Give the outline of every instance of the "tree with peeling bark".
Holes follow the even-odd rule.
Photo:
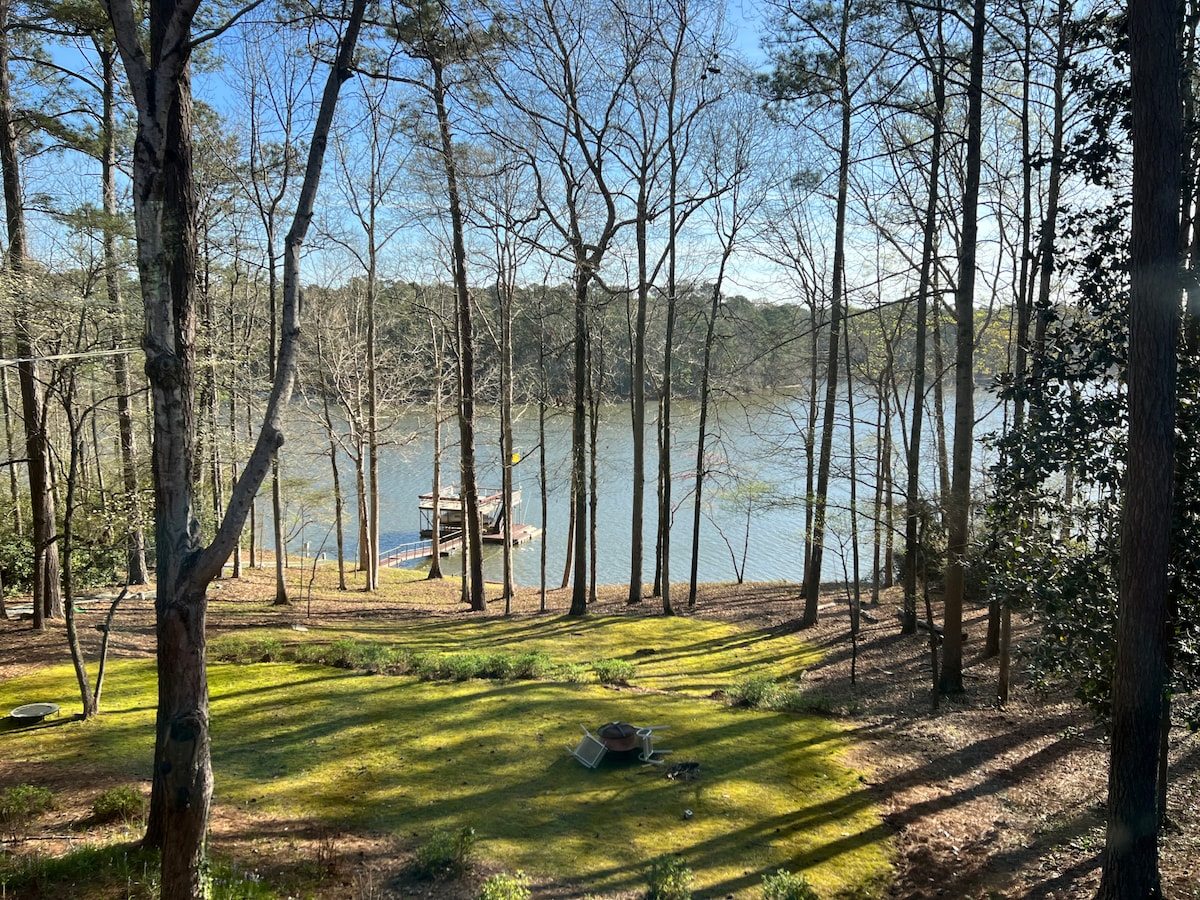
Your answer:
[[[191,56],[200,42],[224,29],[193,37],[193,25],[201,0],[153,0],[148,5],[149,30],[131,0],[105,0],[137,110],[137,131],[132,177],[139,277],[145,311],[144,351],[153,404],[153,470],[157,567],[156,621],[158,676],[158,706],[150,817],[145,842],[162,850],[162,896],[177,898],[204,897],[203,858],[212,792],[205,629],[207,589],[235,545],[255,494],[270,469],[272,457],[282,442],[281,415],[290,395],[298,348],[300,251],[310,223],[328,135],[342,83],[349,77],[366,1],[355,0],[339,32],[337,51],[317,110],[303,184],[285,245],[282,328],[275,382],[266,403],[261,431],[211,544],[201,545],[196,510],[194,467],[197,418],[195,406],[196,302],[196,217],[191,144]]]

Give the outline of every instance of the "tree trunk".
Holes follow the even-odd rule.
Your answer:
[[[712,287],[708,319],[706,323],[701,377],[694,490],[692,540],[689,580],[688,607],[695,608],[698,585],[698,563],[704,481],[706,474],[705,460],[708,416],[711,392],[712,357],[716,341],[716,326],[720,315],[721,293],[727,266],[735,245],[732,236],[723,248],[717,274]]]
[[[275,547],[275,563],[276,585],[274,605],[279,606],[290,605],[285,574],[287,563],[287,548],[283,522],[283,509],[278,451],[275,452],[271,468],[271,493]]]
[[[941,156],[945,103],[945,80],[941,4],[936,11],[937,21],[936,45],[931,49],[926,46],[923,33],[917,25],[910,6],[909,13],[915,33],[921,41],[934,89],[934,99],[927,201],[924,213],[922,249],[915,324],[911,429],[907,451],[904,583],[904,599],[901,632],[913,635],[917,629],[917,563],[921,550],[918,544],[920,508],[920,469],[925,399],[928,314],[934,257],[936,248]]]
[[[837,398],[838,374],[844,297],[846,221],[851,151],[852,100],[849,89],[846,53],[850,16],[850,4],[847,0],[843,4],[839,29],[839,54],[838,71],[841,136],[839,147],[838,176],[832,275],[830,294],[830,331],[825,378],[826,388],[816,494],[813,500],[814,512],[810,561],[804,577],[805,604],[800,627],[812,627],[817,623],[826,525],[827,503],[832,457],[832,444]]]
[[[540,543],[539,574],[539,612],[545,612],[547,604],[548,505],[549,501],[547,471],[546,436],[546,416],[548,401],[548,390],[546,364],[546,349],[547,337],[544,326],[545,306],[545,289],[544,284],[541,289],[539,307],[538,362],[539,391],[538,396],[538,477],[541,506],[541,523],[542,537]]]
[[[644,517],[646,470],[645,459],[646,405],[646,354],[645,341],[650,286],[648,272],[647,200],[646,196],[648,175],[643,171],[638,182],[639,191],[635,227],[635,240],[637,249],[638,283],[636,297],[636,311],[631,338],[631,352],[632,360],[630,409],[632,422],[632,511],[630,536],[631,562],[628,597],[627,602],[632,605],[641,603],[643,591],[644,559]]]
[[[1106,845],[1098,900],[1142,900],[1162,897],[1158,865],[1157,775],[1164,705],[1169,547],[1173,488],[1176,354],[1181,289],[1179,247],[1182,133],[1178,50],[1179,6],[1171,0],[1131,0],[1129,10],[1132,98],[1133,169],[1128,386],[1129,410],[1128,460],[1122,522],[1116,657],[1114,667]]]
[[[318,365],[321,375],[321,385],[322,417],[328,440],[332,485],[335,507],[335,522],[338,574],[338,590],[347,591],[344,540],[344,497],[341,485],[340,472],[337,461],[338,447],[333,420],[330,410],[328,383],[325,377],[327,370],[324,360],[320,327],[316,332],[316,346]]]
[[[74,399],[74,374],[71,375],[69,388],[62,397],[68,425],[69,439],[69,452],[66,493],[62,534],[62,545],[63,587],[66,601],[65,608],[66,630],[69,649],[80,693],[84,719],[93,718],[97,712],[96,698],[92,691],[76,627],[72,564],[74,508],[82,452],[80,432],[81,424],[77,421],[73,407]]]
[[[434,380],[433,449],[432,472],[433,478],[430,534],[431,544],[431,561],[427,579],[438,580],[444,578],[441,566],[441,505],[442,408],[443,388],[443,370],[442,333],[432,317],[430,323],[434,359],[433,370]]]
[[[283,509],[278,448],[276,448],[272,461],[271,472],[271,491],[272,519],[275,553],[275,569],[276,583],[274,605],[279,606],[290,605],[285,574],[287,563],[287,549],[283,521]],[[269,297],[269,374],[273,383],[277,378],[277,315],[278,291],[276,270],[278,257],[274,246],[274,219],[268,219],[267,229]]]
[[[818,375],[819,351],[819,335],[820,331],[815,305],[810,308],[810,361],[807,426],[804,437],[805,469],[805,523],[802,579],[809,571],[811,562],[816,476],[816,430],[819,410],[818,393],[819,379]],[[802,585],[801,594],[807,590]]]
[[[45,617],[62,617],[64,613],[60,593],[56,519],[49,446],[46,430],[44,399],[32,342],[32,314],[29,297],[18,300],[14,324],[16,350],[18,358],[18,374],[26,436],[26,453],[32,515],[32,537],[34,556],[33,599],[35,629],[42,630]],[[25,226],[16,131],[12,118],[8,47],[10,0],[0,0],[0,168],[2,172],[8,239],[8,264],[18,285],[26,273]]]
[[[571,493],[574,557],[572,595],[569,616],[583,616],[587,610],[588,568],[586,551],[588,531],[587,522],[586,416],[587,358],[587,327],[588,285],[592,276],[580,260],[575,274],[574,403],[572,422],[572,488]]]
[[[941,322],[942,304],[940,300],[935,299],[932,312],[932,329],[934,360],[933,396],[938,482],[938,502],[935,506],[939,521],[945,524],[946,520],[945,508],[949,500],[951,490],[949,456],[947,449],[946,424],[944,390],[944,377],[946,370],[943,348],[943,338]],[[940,295],[937,289],[935,272],[933,295],[936,299]]]
[[[589,489],[588,503],[589,509],[589,538],[587,547],[589,556],[589,577],[587,601],[590,605],[596,601],[596,588],[598,553],[597,531],[598,527],[598,440],[602,373],[604,369],[604,340],[601,329],[589,329],[588,344],[589,379],[588,398],[588,410],[589,418],[588,441]]]
[[[0,370],[0,401],[3,405],[4,424],[7,459],[11,460],[15,459],[12,421],[12,408],[8,380],[8,368],[3,366]],[[17,467],[9,464],[8,469],[10,494],[12,502],[12,512],[15,534],[21,536],[24,532],[23,514],[17,475]]]
[[[441,156],[447,187],[447,195],[452,227],[452,262],[457,314],[459,363],[459,425],[462,480],[460,499],[464,514],[463,551],[466,555],[469,599],[472,611],[486,610],[481,549],[482,537],[475,458],[475,393],[473,320],[466,268],[465,231],[454,146],[446,103],[447,91],[443,78],[442,60],[434,55],[430,61],[434,79],[433,93],[439,129]]]
[[[513,430],[513,394],[514,388],[512,330],[513,307],[515,287],[509,278],[503,278],[497,289],[501,307],[501,435],[503,520],[501,524],[503,541],[502,557],[503,563],[503,594],[505,601],[505,615],[510,614],[515,585],[513,552],[514,496],[514,468],[517,462]]]
[[[161,893],[165,898],[198,898],[207,895],[202,863],[212,789],[205,653],[206,589],[232,550],[282,437],[279,420],[288,399],[299,347],[299,251],[311,218],[326,141],[341,83],[348,75],[366,0],[356,0],[321,100],[309,149],[308,165],[286,251],[283,325],[276,380],[267,403],[258,440],[210,546],[201,548],[194,510],[195,378],[196,193],[192,173],[191,133],[190,30],[199,0],[158,0],[149,5],[149,55],[143,51],[140,17],[129,0],[109,0],[108,9],[138,113],[133,172],[133,193],[139,270],[145,310],[146,369],[153,398],[153,457],[157,566],[156,625],[159,694],[152,796],[145,842],[162,849]]]
[[[368,514],[366,534],[368,543],[366,572],[367,576],[367,591],[378,590],[380,557],[379,473],[378,396],[376,346],[376,315],[377,289],[376,280],[375,203],[370,206],[370,225],[368,229],[368,249],[369,259],[366,290],[367,322],[367,450],[369,455],[367,508]]]
[[[968,543],[971,465],[974,442],[974,295],[978,225],[978,202],[982,161],[982,93],[986,8],[986,0],[975,0],[968,91],[966,163],[958,279],[955,302],[957,331],[955,377],[956,388],[952,483],[948,514],[947,558],[944,597],[944,635],[940,688],[947,693],[962,693],[962,622]]]

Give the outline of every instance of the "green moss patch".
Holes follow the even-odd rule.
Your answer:
[[[550,680],[425,681],[413,676],[383,677],[316,664],[218,662],[209,666],[216,801],[275,819],[297,819],[397,835],[412,848],[439,828],[475,828],[478,855],[502,869],[528,872],[536,883],[567,882],[595,895],[643,889],[646,864],[662,854],[677,854],[694,871],[696,896],[758,897],[763,874],[783,868],[804,873],[822,897],[875,895],[888,875],[886,833],[857,777],[837,761],[846,740],[835,721],[790,713],[731,708],[707,697],[750,675],[783,680],[812,664],[813,656],[794,636],[774,636],[691,619],[598,618],[581,621],[548,618],[371,624],[303,635],[320,646],[347,639],[426,653],[542,653],[555,664],[586,664],[601,658],[632,663],[631,688]],[[153,662],[114,663],[100,719],[6,733],[6,755],[24,764],[32,783],[43,766],[59,771],[86,764],[90,776],[149,777],[155,695]],[[568,752],[587,728],[618,720],[643,725],[668,725],[657,744],[674,751],[665,761],[699,763],[699,778],[668,780],[664,767],[606,760],[595,771],[581,766]],[[0,685],[0,709],[18,694],[79,707],[71,671],[63,666]],[[246,636],[295,643],[295,631]]]

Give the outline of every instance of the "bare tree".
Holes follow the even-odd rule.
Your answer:
[[[264,21],[243,34],[242,57],[237,88],[243,93],[249,134],[245,172],[247,192],[251,198],[261,226],[268,305],[268,376],[272,382],[277,378],[276,365],[280,323],[280,271],[283,251],[278,244],[288,207],[293,200],[301,158],[297,121],[301,96],[316,69],[316,58],[278,52],[279,44],[271,36],[275,27]],[[271,482],[272,521],[275,547],[276,605],[287,605],[289,601],[285,573],[287,553],[278,451],[272,461]]]
[[[962,204],[959,267],[955,298],[956,333],[954,445],[951,490],[947,508],[948,530],[944,602],[944,655],[940,678],[941,691],[962,692],[962,611],[968,538],[971,469],[974,441],[974,368],[976,259],[982,143],[983,68],[986,24],[986,0],[974,0],[967,100],[966,174]]]
[[[921,451],[924,427],[927,360],[928,314],[938,231],[939,195],[946,97],[945,42],[943,30],[943,13],[939,3],[932,12],[934,18],[930,36],[910,3],[905,8],[919,42],[932,90],[932,106],[928,112],[930,123],[930,144],[927,180],[927,199],[923,216],[923,236],[915,316],[914,358],[910,429],[907,451],[907,464],[905,533],[904,596],[901,632],[913,635],[917,629],[917,570],[919,553],[920,481]]]
[[[826,523],[826,508],[831,470],[832,445],[837,397],[842,322],[845,310],[846,230],[853,130],[856,107],[880,63],[881,55],[867,53],[865,43],[853,40],[854,32],[869,27],[873,11],[871,5],[847,0],[836,6],[803,3],[785,4],[779,9],[785,32],[775,52],[777,65],[769,86],[778,104],[809,103],[830,108],[838,137],[829,149],[836,154],[833,257],[829,290],[829,340],[824,374],[825,394],[816,490],[810,500],[814,508],[804,580],[805,607],[800,625],[807,628],[817,623]]]
[[[771,167],[766,158],[771,143],[767,138],[766,123],[752,94],[747,91],[732,96],[706,124],[706,134],[703,140],[703,177],[714,202],[707,208],[714,235],[721,248],[715,276],[712,280],[709,309],[706,321],[701,368],[695,468],[688,606],[695,607],[697,595],[701,521],[705,496],[709,419],[713,385],[714,354],[717,349],[717,331],[721,316],[724,284],[731,258],[745,241],[745,232],[762,209],[771,180]]]
[[[422,66],[414,76],[388,76],[418,88],[432,109],[437,135],[430,143],[445,182],[446,201],[450,217],[451,272],[455,295],[455,315],[458,385],[458,415],[460,450],[460,498],[464,521],[462,548],[466,580],[464,588],[472,610],[486,610],[482,562],[482,534],[477,477],[475,404],[476,378],[474,319],[467,269],[465,206],[451,107],[457,74],[496,41],[491,23],[482,23],[445,4],[428,0],[414,0],[398,9],[391,28],[398,45]]]
[[[162,893],[175,899],[205,896],[202,864],[212,790],[205,642],[206,591],[236,542],[251,503],[283,438],[279,419],[290,394],[299,334],[299,255],[311,217],[327,137],[342,82],[348,77],[366,1],[355,0],[343,30],[317,114],[302,191],[285,245],[282,334],[276,378],[253,453],[235,487],[222,523],[208,547],[200,543],[195,511],[194,446],[197,424],[194,402],[196,302],[196,220],[191,151],[191,56],[197,44],[191,33],[200,0],[155,0],[148,5],[149,31],[130,0],[107,0],[106,4],[138,113],[133,174],[134,213],[146,327],[144,343],[154,408],[153,442],[157,572],[156,622],[159,687],[154,776],[146,841],[162,850]]]
[[[381,444],[378,317],[381,255],[403,226],[407,217],[388,213],[394,206],[389,197],[395,190],[404,171],[411,147],[403,142],[399,110],[389,105],[384,85],[363,83],[357,95],[361,116],[338,136],[335,146],[339,190],[349,214],[361,232],[361,241],[338,235],[337,242],[354,257],[364,275],[363,296],[366,319],[365,352],[366,399],[365,450],[367,457],[367,496],[361,499],[360,536],[359,569],[367,574],[365,590],[372,591],[378,588],[378,569],[380,561],[379,524],[379,453]]]
[[[625,181],[613,174],[616,146],[630,112],[629,94],[643,45],[623,34],[611,8],[601,3],[568,3],[563,0],[532,0],[519,8],[520,36],[495,82],[507,102],[519,113],[524,125],[515,135],[535,178],[541,205],[548,222],[545,251],[569,267],[573,298],[573,393],[571,503],[573,566],[571,615],[586,614],[589,588],[587,431],[588,337],[591,302],[590,290],[617,234],[627,223],[619,219],[617,203]]]

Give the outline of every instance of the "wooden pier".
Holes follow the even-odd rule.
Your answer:
[[[394,567],[432,557],[434,552],[432,539],[422,539],[397,546],[380,554],[380,565],[387,567]],[[438,552],[441,556],[445,556],[461,548],[463,541],[461,532],[451,532],[441,538],[438,548]]]
[[[380,565],[387,567],[395,567],[432,557],[434,553],[433,541],[430,537],[406,543],[380,553]],[[542,530],[535,526],[523,523],[515,523],[507,535],[502,530],[485,532],[481,537],[486,544],[503,544],[507,538],[513,547],[535,539],[542,535]],[[440,556],[446,556],[461,549],[463,544],[462,530],[449,529],[441,533],[437,551]]]

